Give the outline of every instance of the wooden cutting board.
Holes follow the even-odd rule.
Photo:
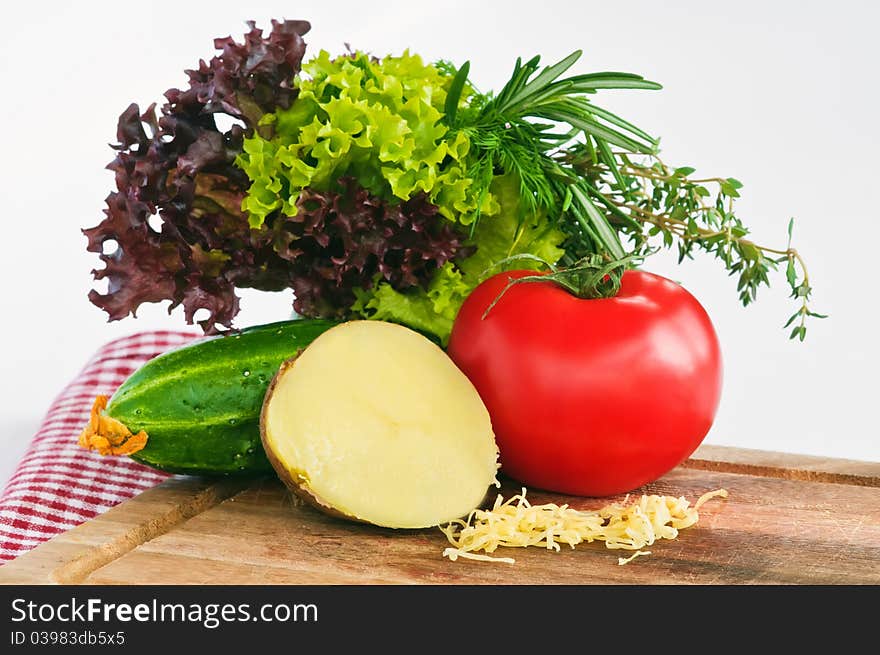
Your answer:
[[[509,549],[495,554],[515,557],[515,565],[462,560],[453,563],[441,555],[448,542],[438,529],[398,531],[355,524],[325,516],[295,500],[275,478],[243,482],[176,477],[49,541],[0,568],[1,584],[718,584],[880,584],[880,463],[841,460],[704,445],[682,466],[639,492],[687,497],[692,503],[704,492],[724,487],[730,498],[711,500],[700,509],[700,523],[681,532],[677,540],[662,540],[647,548],[653,553],[620,567],[617,558],[630,552],[608,549],[599,541],[554,553],[543,548]],[[528,491],[532,502],[566,502],[579,509],[595,509],[613,500],[578,498]],[[512,484],[502,489],[505,497],[520,490]]]

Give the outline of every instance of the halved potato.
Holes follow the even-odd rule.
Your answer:
[[[405,327],[381,321],[352,321],[327,330],[296,356],[283,364],[266,393],[261,419],[262,440],[266,453],[280,477],[290,488],[324,511],[372,524],[396,528],[430,527],[464,516],[482,502],[498,471],[498,452],[488,412],[472,384],[441,349],[425,337]]]

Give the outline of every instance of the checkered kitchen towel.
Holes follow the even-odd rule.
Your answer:
[[[0,497],[0,564],[13,559],[52,537],[90,519],[134,495],[163,481],[167,475],[139,464],[126,457],[105,457],[78,447],[78,436],[88,420],[93,401],[98,394],[110,395],[127,377],[145,362],[168,349],[185,344],[199,335],[169,330],[139,333],[112,341],[99,349],[78,375],[52,403],[40,428]]]

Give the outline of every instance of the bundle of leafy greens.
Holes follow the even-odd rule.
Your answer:
[[[239,306],[235,289],[293,290],[295,312],[306,317],[371,318],[403,323],[445,342],[461,302],[481,280],[504,267],[572,266],[584,261],[639,261],[662,247],[677,247],[681,261],[698,249],[715,256],[738,281],[739,298],[747,306],[781,263],[799,307],[789,321],[792,339],[805,337],[811,290],[803,260],[790,243],[782,250],[753,244],[733,207],[742,185],[733,178],[695,178],[692,167],[670,168],[658,158],[656,138],[593,102],[592,96],[602,89],[660,89],[659,85],[634,74],[605,72],[565,76],[581,52],[541,69],[538,57],[516,64],[509,82],[496,94],[479,92],[468,79],[470,64],[429,63],[409,52],[380,59],[356,50],[335,56],[323,51],[303,63],[308,22],[275,20],[268,35],[251,23],[242,44],[229,37],[214,41],[219,54],[189,73],[189,89],[170,89],[158,116],[154,104],[142,113],[134,103],[119,117],[117,156],[108,167],[116,173],[116,190],[108,196],[105,220],[84,232],[106,266],[93,272],[96,279],[108,279],[107,293],[90,292],[90,299],[114,320],[134,314],[141,303],[170,301],[169,311],[181,304],[188,324],[201,308],[209,317],[199,322],[207,333],[231,327]],[[229,129],[218,127],[217,114],[226,114]]]

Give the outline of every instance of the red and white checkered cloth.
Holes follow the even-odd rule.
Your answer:
[[[0,497],[0,564],[13,559],[52,537],[90,519],[134,495],[163,481],[168,475],[137,463],[126,457],[104,457],[78,446],[78,435],[87,423],[94,398],[100,394],[110,395],[125,379],[145,362],[168,349],[185,344],[199,335],[189,332],[155,331],[139,333],[112,341],[99,349],[78,375],[52,403],[42,424]]]

